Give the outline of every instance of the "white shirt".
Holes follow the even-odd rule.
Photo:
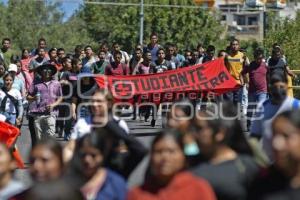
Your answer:
[[[71,139],[78,139],[91,132],[92,124],[90,124],[83,118],[79,118],[75,125],[73,129],[73,131],[71,135]],[[120,126],[128,135],[130,131],[128,126],[126,122],[123,120],[115,116],[113,116],[114,120],[117,121],[119,126]]]
[[[6,102],[5,111],[5,112],[12,113],[16,113],[16,109],[14,104],[11,102],[10,98],[7,98]],[[18,89],[13,88],[7,93],[12,96],[17,100],[22,100],[22,97],[20,91],[16,90]],[[1,89],[0,92],[0,106],[1,104],[3,99],[4,99],[6,95]]]

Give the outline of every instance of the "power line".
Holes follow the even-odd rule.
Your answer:
[[[94,5],[105,6],[131,6],[140,7],[141,4],[139,3],[135,3],[109,2],[96,1],[84,0],[83,1],[77,0],[52,0],[52,2],[72,3],[78,3]],[[214,7],[210,8],[206,6],[188,5],[184,5],[176,4],[178,5],[166,4],[152,4],[144,3],[143,6],[146,7],[151,7],[170,8],[179,8],[177,9],[184,8],[193,9],[212,10],[217,10],[222,12],[222,10],[216,7]],[[267,12],[278,11],[281,9],[275,8],[266,8],[264,11],[263,8],[264,7],[256,8],[242,7],[244,8],[240,8],[239,11],[263,11]],[[48,0],[32,0],[35,1],[50,1]],[[225,5],[231,5],[229,4],[222,4]]]
[[[221,11],[219,8],[215,7],[210,8],[206,6],[188,5],[181,5],[163,4],[151,4],[143,3],[144,7],[151,7],[170,8],[186,8],[193,9],[212,10],[217,10]],[[131,3],[113,2],[108,2],[94,1],[84,0],[83,3],[84,4],[98,5],[107,6],[134,6],[138,7],[142,4],[138,3]],[[246,7],[242,8],[241,7],[240,11],[263,11],[263,8],[264,7],[259,7],[262,9],[257,8],[253,8]],[[272,12],[273,11],[278,11],[281,9],[271,8],[266,8],[264,11],[268,12],[268,11]],[[74,0],[66,0],[69,1],[76,1]],[[223,4],[226,5],[228,4]]]

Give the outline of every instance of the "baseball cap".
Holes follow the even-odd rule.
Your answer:
[[[8,71],[11,72],[9,71],[17,72],[17,68],[18,68],[16,64],[9,64]]]

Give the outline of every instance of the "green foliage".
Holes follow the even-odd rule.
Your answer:
[[[8,37],[12,39],[14,49],[18,50],[18,54],[22,48],[35,48],[39,38],[44,37],[47,41],[49,47],[63,47],[68,51],[73,51],[75,45],[77,44],[86,43],[92,41],[88,37],[87,32],[84,28],[84,22],[78,18],[72,18],[66,22],[63,21],[63,12],[59,9],[60,3],[52,3],[49,1],[17,0],[9,0],[7,5],[0,4],[0,13],[2,17],[0,19],[0,33],[2,37]]]
[[[222,41],[219,36],[223,33],[223,28],[217,20],[215,16],[217,13],[208,12],[201,9],[177,8],[153,7],[144,7],[144,44],[149,43],[149,37],[152,32],[156,32],[159,36],[160,43],[173,42],[177,44],[180,49],[195,47],[200,42],[205,44],[203,45],[213,44],[217,45]],[[96,6],[91,4],[87,4],[83,8],[77,15],[86,22],[89,34],[94,40],[99,42],[104,40],[109,41],[116,41],[123,45],[123,48],[128,51],[132,49],[138,42],[139,36],[139,16],[140,8],[132,6],[125,7],[123,6],[108,6],[100,5]],[[145,0],[144,4],[163,4],[186,5],[193,5],[193,0]],[[139,0],[132,0],[131,3],[139,3]],[[117,2],[121,2],[127,3],[129,1],[121,0]]]
[[[271,13],[269,17],[267,18],[269,19],[268,24],[269,24],[268,28],[266,32],[266,36],[264,42],[264,46],[271,52],[272,44],[277,43],[281,45],[284,50],[284,53],[287,58],[290,68],[295,69],[300,69],[300,58],[299,54],[300,50],[300,34],[299,36],[300,28],[300,14],[298,11],[296,19],[290,20],[292,19],[287,19],[277,18],[273,16],[275,15]]]

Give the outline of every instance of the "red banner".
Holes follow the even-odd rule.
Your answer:
[[[152,94],[170,93],[187,92],[212,92],[220,94],[236,89],[240,87],[237,83],[235,79],[231,77],[224,64],[224,59],[218,59],[204,64],[199,64],[194,66],[167,71],[162,73],[142,75],[122,76],[103,76],[95,78],[100,88],[108,87],[115,97],[119,99],[130,99],[133,95]]]

